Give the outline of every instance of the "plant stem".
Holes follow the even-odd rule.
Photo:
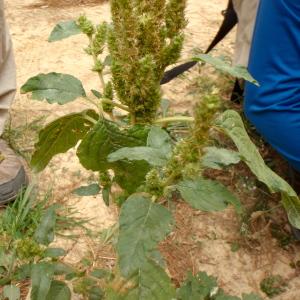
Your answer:
[[[161,124],[175,122],[183,122],[192,123],[196,120],[192,117],[184,116],[176,116],[172,117],[169,117],[158,119],[153,122],[156,124]]]
[[[110,104],[121,109],[125,111],[130,112],[129,108],[126,106],[122,104],[118,103],[106,98],[102,98],[101,101],[103,103]]]
[[[105,88],[105,82],[102,72],[97,71],[99,78],[104,92]],[[98,60],[97,56],[94,52],[93,50],[91,51],[92,55],[95,66],[97,64],[97,60]],[[93,38],[92,36],[88,36],[89,38],[90,45],[91,49],[92,49],[92,48],[93,44]]]
[[[97,124],[97,120],[96,120],[91,117],[87,115],[86,114],[85,119],[93,124]]]

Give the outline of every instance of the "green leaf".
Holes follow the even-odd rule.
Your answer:
[[[15,271],[13,276],[14,280],[21,281],[23,281],[29,278],[31,273],[32,264],[25,264],[20,266],[19,266],[16,271]]]
[[[147,259],[152,251],[156,249],[159,242],[163,240],[171,230],[173,221],[170,212],[164,207],[158,204],[154,203],[149,199],[144,196],[139,194],[135,194],[128,198],[122,207],[119,222],[119,234],[117,246],[117,250],[119,258],[119,265],[121,273],[124,277],[128,278],[146,263]]]
[[[193,59],[197,61],[202,61],[211,65],[215,68],[220,71],[231,75],[234,77],[244,79],[258,86],[259,86],[258,82],[254,79],[248,71],[246,67],[242,66],[233,66],[224,61],[223,59],[214,57],[208,54],[200,54],[193,58]]]
[[[5,285],[3,289],[3,295],[5,299],[12,300],[19,300],[21,296],[19,287],[18,287],[14,285]]]
[[[215,278],[207,275],[205,272],[200,272],[195,276],[194,276],[190,273],[188,273],[188,278],[178,290],[177,293],[178,300],[204,300],[208,299],[211,294],[217,287],[217,283]]]
[[[76,35],[81,33],[81,29],[80,28],[74,20],[70,20],[68,21],[60,22],[55,26],[48,39],[49,42],[52,42],[62,40],[71,36]]]
[[[114,162],[126,159],[130,161],[136,161],[143,160],[147,162],[151,165],[160,167],[165,165],[170,157],[172,152],[172,148],[171,139],[169,135],[165,131],[158,127],[153,126],[150,131],[147,140],[147,147],[125,147],[118,150],[112,153],[108,157],[108,162]]]
[[[148,147],[126,147],[118,150],[112,153],[108,156],[108,161],[111,162],[115,162],[117,161],[126,159],[130,161],[136,161],[143,160],[149,163],[150,165],[155,166],[164,166],[167,162],[167,158],[157,149],[152,148]]]
[[[168,158],[170,158],[172,151],[172,142],[171,138],[166,131],[156,126],[152,126],[148,135],[147,142],[147,146],[158,150],[161,151],[162,154]]]
[[[77,154],[81,163],[86,169],[96,171],[105,171],[109,169],[114,170],[115,176],[115,180],[122,188],[130,193],[135,192],[137,188],[144,182],[145,176],[148,172],[150,168],[149,164],[143,161],[137,161],[133,162],[127,161],[119,161],[115,163],[111,163],[107,160],[109,154],[116,151],[121,148],[127,147],[144,146],[146,143],[146,139],[149,131],[146,127],[136,126],[128,130],[121,131],[116,124],[102,118],[86,136],[82,141],[78,149]]]
[[[49,291],[47,295],[46,300],[70,300],[71,298],[71,292],[68,286],[63,282],[55,280],[54,279],[51,283],[51,285]]]
[[[54,275],[69,275],[75,272],[76,272],[76,270],[69,266],[60,262],[54,262],[56,263],[52,263],[53,268],[54,272]]]
[[[96,278],[100,279],[107,278],[111,276],[111,272],[105,269],[94,269],[91,273],[90,275]]]
[[[104,299],[105,294],[101,288],[96,286],[92,286],[94,287],[91,287],[88,293],[89,300],[99,300]]]
[[[152,261],[149,260],[143,264],[139,270],[138,275],[135,279],[136,287],[131,290],[123,299],[126,300],[155,300],[153,299],[170,300],[175,299],[175,290],[171,283],[170,279],[166,273],[162,268]]]
[[[99,194],[100,190],[99,184],[95,183],[94,183],[87,186],[83,186],[74,190],[73,191],[72,193],[78,196],[93,196]]]
[[[102,94],[98,91],[93,89],[91,91],[94,96],[99,99],[102,98]]]
[[[83,139],[87,133],[93,125],[91,121],[86,119],[86,115],[91,118],[98,119],[98,115],[92,110],[87,110],[80,113],[75,113],[67,115],[54,121],[47,125],[44,129],[40,131],[39,136],[39,140],[35,147],[35,151],[32,157],[31,161],[31,165],[34,171],[38,172],[43,170],[54,156],[60,153],[64,153],[73,147],[75,147],[79,140]]]
[[[102,196],[103,200],[107,207],[108,205],[109,207],[110,201],[110,196],[111,188],[109,187],[104,187],[102,190]]]
[[[261,297],[255,294],[251,293],[252,294],[243,294],[242,296],[242,300],[263,300]]]
[[[225,209],[228,203],[232,203],[239,212],[242,210],[241,205],[237,199],[225,186],[218,182],[207,179],[201,178],[200,177],[193,180],[184,180],[179,183],[177,187],[181,194],[184,200],[190,204],[193,208],[208,212],[215,211],[221,211]]]
[[[219,170],[223,169],[222,168],[230,165],[239,163],[241,159],[239,153],[235,152],[236,151],[229,150],[222,148],[210,147],[208,147],[203,150],[205,150],[205,154],[202,158],[202,164],[204,167],[211,168]]]
[[[45,257],[55,258],[66,255],[66,251],[64,249],[60,248],[49,248],[47,249],[46,249],[43,255]]]
[[[37,100],[47,100],[49,104],[57,103],[62,105],[72,101],[80,97],[85,97],[86,95],[85,91],[80,80],[71,75],[51,72],[47,74],[40,74],[29,79],[21,88],[21,93],[24,94],[31,92],[32,94],[32,99]]]
[[[105,171],[112,166],[108,163],[107,158],[109,154],[121,148],[128,146],[135,146],[143,144],[143,141],[133,136],[130,136],[126,131],[122,132],[117,125],[113,122],[109,121],[105,119],[101,119],[94,127],[85,137],[79,147],[77,153],[81,163],[86,169],[94,171]]]
[[[52,242],[53,242],[55,236],[56,216],[56,207],[54,206],[50,206],[45,212],[41,219],[41,222],[37,228],[36,233],[35,231],[34,237],[35,241],[39,243],[39,244],[48,245]]]
[[[300,229],[300,201],[296,193],[288,183],[269,168],[265,163],[255,145],[253,144],[246,131],[242,120],[239,114],[232,110],[226,110],[217,121],[217,125],[224,130],[227,135],[231,138],[237,147],[242,159],[248,166],[254,175],[269,188],[272,193],[280,192],[282,196],[282,203],[287,212],[290,223],[295,227]]]
[[[45,263],[40,263],[32,266],[31,278],[32,282],[31,296],[30,300],[46,300],[47,298],[48,293],[50,289],[53,276],[54,272],[53,267],[51,264]]]

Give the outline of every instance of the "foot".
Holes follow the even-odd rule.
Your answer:
[[[27,179],[25,171],[23,166],[20,160],[13,151],[7,144],[4,140],[0,139],[0,205],[7,203],[16,199],[17,196],[22,187],[27,185]]]

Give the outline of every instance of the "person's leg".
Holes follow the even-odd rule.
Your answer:
[[[16,89],[16,70],[11,40],[7,25],[5,20],[4,13],[3,0],[0,0],[0,136],[2,135],[4,128],[5,123],[8,117],[8,112],[14,98]]]
[[[246,116],[267,141],[284,157],[285,157],[296,170],[300,171],[300,55],[300,2],[292,0],[282,0],[278,1],[268,0],[261,0],[251,51],[249,65],[249,71],[259,83],[259,87],[253,85],[249,83],[246,84],[245,101],[245,112]]]
[[[288,161],[291,166],[290,173],[290,183],[298,194],[300,194],[300,70],[300,2],[292,0],[261,0],[259,7],[252,45],[249,63],[249,71],[261,86],[257,87],[249,83],[246,84],[244,110],[247,117],[266,141],[270,144]],[[292,230],[296,239],[300,240],[300,230],[292,227]]]
[[[3,0],[0,0],[0,138],[3,132],[5,123],[9,113],[9,109],[15,96],[16,86],[16,71],[14,58],[11,41],[7,26],[5,21],[4,12]],[[0,139],[0,204],[6,203],[15,199],[23,185],[25,185],[27,180],[23,165],[19,159],[4,140]]]
[[[236,37],[234,59],[234,65],[241,65],[247,67],[248,65],[249,54],[251,46],[252,39],[254,27],[256,19],[257,11],[259,0],[233,0],[234,8],[238,16],[238,25]]]

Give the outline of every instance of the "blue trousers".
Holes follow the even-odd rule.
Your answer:
[[[259,83],[259,88],[250,83],[246,83],[244,110],[247,117],[257,130],[264,138],[270,144],[296,169],[300,171],[300,0],[261,0],[258,12],[257,18],[250,55],[249,66],[249,71]]]

